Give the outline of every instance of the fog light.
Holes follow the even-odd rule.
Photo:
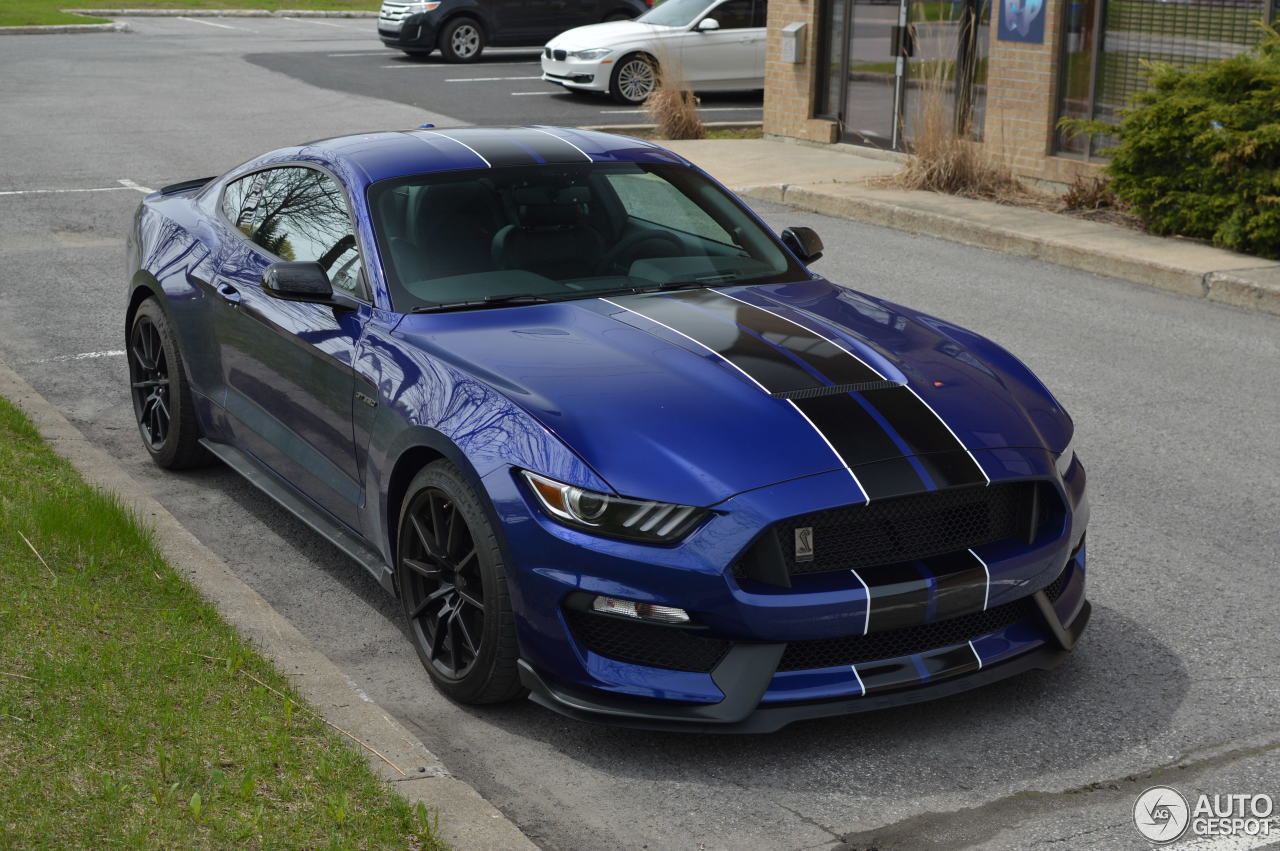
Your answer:
[[[668,623],[688,623],[690,619],[686,611],[680,608],[626,600],[607,596],[596,596],[592,603],[592,611],[633,618]]]

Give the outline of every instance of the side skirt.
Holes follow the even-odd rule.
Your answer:
[[[394,594],[394,573],[376,550],[298,493],[274,473],[248,454],[227,444],[201,439],[201,444],[233,470],[366,569],[388,593]]]

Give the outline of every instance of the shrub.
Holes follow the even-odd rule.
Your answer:
[[[699,116],[697,108],[698,100],[678,74],[666,72],[661,65],[658,72],[657,86],[645,103],[645,109],[654,122],[660,135],[670,140],[701,139],[706,137],[706,129]]]
[[[1112,188],[1154,233],[1183,235],[1205,239],[1226,248],[1280,259],[1280,35],[1269,28],[1263,43],[1247,53],[1185,71],[1161,64],[1150,66],[1151,88],[1136,96],[1116,132],[1118,142],[1107,170],[1113,179]]]

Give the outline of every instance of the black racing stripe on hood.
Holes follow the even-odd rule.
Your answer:
[[[725,321],[676,299],[658,295],[618,297],[610,300],[615,303],[682,334],[713,351],[753,379],[769,393],[824,387],[823,383],[805,370],[799,363],[777,347],[744,330],[745,326]]]
[[[939,470],[944,480],[938,482],[939,487],[984,483],[988,480],[971,456],[965,453],[964,460],[957,463],[954,452],[966,449],[935,413],[907,388],[865,391],[862,395],[891,425],[909,448],[910,454],[949,453],[945,468]]]
[[[747,303],[714,290],[704,289],[671,293],[668,298],[692,305],[757,333],[774,345],[802,361],[825,377],[833,384],[852,384],[883,380],[883,376],[847,352],[813,332],[765,309]]]
[[[844,394],[791,401],[824,437],[846,466],[874,465],[869,476],[858,475],[859,483],[868,499],[874,500],[928,489],[916,470],[887,432],[853,396]]]

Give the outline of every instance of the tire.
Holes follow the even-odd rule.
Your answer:
[[[486,41],[483,27],[476,19],[468,17],[457,17],[448,22],[439,35],[438,46],[445,61],[452,63],[467,63],[476,61],[483,51]]]
[[[638,53],[625,56],[616,63],[610,79],[610,94],[616,102],[624,105],[635,106],[643,104],[656,87],[657,69],[655,62],[649,57]]]
[[[185,469],[205,465],[213,459],[199,442],[199,428],[181,354],[166,315],[154,298],[148,298],[138,307],[130,327],[126,348],[131,396],[136,420],[144,445],[156,464],[165,469]]]
[[[502,703],[524,694],[517,672],[518,649],[504,563],[495,533],[478,497],[454,465],[441,459],[426,466],[415,476],[406,492],[398,528],[396,576],[402,604],[418,656],[438,689],[450,698],[466,704]]]

